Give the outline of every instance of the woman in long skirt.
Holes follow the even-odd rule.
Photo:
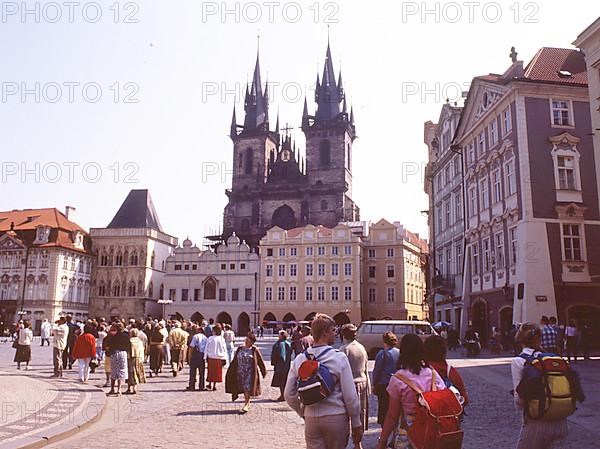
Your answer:
[[[142,383],[146,383],[146,381],[143,364],[145,355],[144,354],[144,344],[139,338],[139,333],[138,329],[134,328],[130,330],[131,356],[128,361],[128,367],[129,371],[128,380],[128,388],[125,394],[137,394],[136,385]]]
[[[227,358],[227,350],[225,341],[222,335],[222,327],[218,323],[213,326],[213,335],[208,338],[205,351],[205,356],[207,360],[208,370],[207,380],[208,384],[207,389],[209,390],[216,391],[216,383],[223,383],[222,369],[226,362]]]
[[[31,360],[31,344],[33,340],[33,333],[29,321],[25,320],[22,328],[17,330],[17,339],[16,341],[17,345],[14,360],[17,364],[17,369],[20,370],[21,368],[21,363],[26,363],[26,370],[29,370],[29,364]]]
[[[131,353],[131,344],[128,336],[124,331],[124,326],[121,322],[117,322],[114,326],[116,328],[116,332],[113,336],[112,332],[107,339],[109,340],[108,344],[111,349],[111,388],[108,394],[111,395],[115,394],[119,396],[121,393],[121,383],[126,380],[128,375],[128,366],[127,362],[128,358]],[[118,389],[115,392],[115,383]]]

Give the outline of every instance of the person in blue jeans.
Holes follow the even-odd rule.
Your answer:
[[[205,391],[205,361],[204,354],[206,346],[208,340],[202,327],[199,327],[197,333],[192,337],[189,345],[190,351],[190,360],[189,364],[190,368],[189,375],[189,384],[185,391],[196,391],[196,377],[199,376],[199,386],[198,391]]]
[[[397,336],[392,332],[387,331],[382,335],[384,348],[377,353],[373,373],[373,382],[375,393],[378,399],[378,414],[377,423],[383,426],[389,405],[389,397],[387,391],[387,387],[391,377],[397,370],[396,366],[400,355],[399,349],[397,348],[398,342]]]

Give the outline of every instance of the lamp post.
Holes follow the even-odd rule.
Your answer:
[[[157,302],[157,303],[162,305],[162,318],[165,319],[166,319],[165,315],[166,311],[165,312],[166,306],[166,305],[171,304],[173,301],[169,299],[159,299]]]

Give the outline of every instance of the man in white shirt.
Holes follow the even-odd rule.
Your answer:
[[[335,380],[335,386],[331,394],[326,398],[317,403],[310,405],[301,404],[297,387],[298,371],[301,365],[306,359],[304,353],[299,354],[292,363],[286,384],[284,396],[289,406],[297,412],[305,421],[305,437],[307,449],[345,449],[348,442],[349,432],[348,418],[350,418],[353,441],[358,447],[362,439],[361,410],[350,364],[346,355],[330,347],[335,341],[335,321],[330,317],[324,314],[317,314],[312,323],[311,332],[315,341],[313,346],[306,351],[312,354],[330,371]]]
[[[53,377],[62,377],[63,367],[63,353],[66,349],[69,332],[69,328],[64,317],[60,317],[53,329],[53,350],[54,372]]]
[[[41,338],[41,346],[44,346],[44,342],[47,342],[47,345],[50,346],[50,337],[52,333],[52,326],[48,320],[49,319],[44,319],[42,323],[40,332]]]
[[[197,329],[197,333],[192,337],[189,345],[190,351],[190,361],[189,384],[185,391],[195,391],[196,380],[196,376],[199,375],[199,391],[205,391],[205,352],[208,339],[204,334],[204,330],[201,327]]]

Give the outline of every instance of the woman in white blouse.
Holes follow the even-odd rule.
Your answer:
[[[222,329],[220,324],[215,324],[213,328],[213,335],[208,338],[205,350],[205,357],[207,360],[208,370],[207,381],[208,383],[207,390],[216,391],[216,383],[223,383],[222,369],[226,362],[227,358],[227,349],[225,340],[222,334]]]
[[[21,363],[26,363],[26,370],[30,370],[29,364],[31,360],[31,346],[33,339],[33,333],[29,321],[25,320],[22,327],[17,331],[17,342],[16,351],[15,355],[14,360],[17,364],[17,369],[20,370],[21,368]]]

